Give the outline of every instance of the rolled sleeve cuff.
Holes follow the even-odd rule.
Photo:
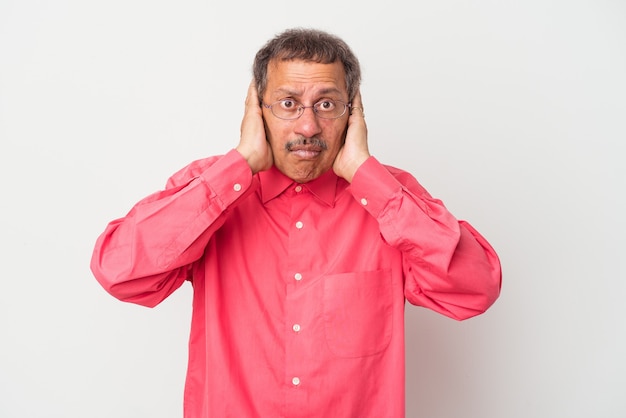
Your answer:
[[[396,196],[402,192],[402,185],[376,158],[372,156],[361,165],[354,176],[351,185],[351,191],[355,199],[371,214],[376,218],[380,217],[390,201]]]
[[[212,197],[218,198],[223,210],[245,194],[252,182],[252,173],[249,166],[241,154],[237,151],[233,149],[226,154],[202,173],[200,177],[205,184],[210,188]]]

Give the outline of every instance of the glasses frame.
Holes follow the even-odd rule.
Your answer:
[[[282,120],[296,120],[300,118],[304,113],[307,108],[311,108],[316,116],[322,119],[331,120],[340,118],[346,114],[346,111],[352,107],[352,103],[346,103],[340,100],[332,100],[332,102],[337,103],[344,105],[343,111],[340,115],[333,117],[327,117],[320,115],[315,107],[326,100],[321,100],[317,102],[310,106],[304,106],[299,102],[295,100],[291,99],[297,106],[297,116],[292,118],[287,118],[279,116],[274,113],[273,106],[274,106],[282,102],[287,99],[282,99],[284,100],[279,100],[269,105],[262,101],[261,103],[264,108],[270,109],[271,113],[276,117]],[[330,99],[326,99],[327,102]]]

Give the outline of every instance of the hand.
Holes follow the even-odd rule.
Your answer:
[[[352,102],[345,141],[336,158],[333,165],[333,169],[336,174],[350,182],[357,170],[370,156],[367,141],[367,128],[364,117],[363,106],[360,91],[359,91]]]
[[[236,149],[247,161],[251,169],[253,174],[271,168],[273,164],[273,155],[269,144],[266,138],[264,122],[257,91],[256,86],[253,79],[249,86],[245,103],[245,111],[241,126],[240,135],[240,141]]]

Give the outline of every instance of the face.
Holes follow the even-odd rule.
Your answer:
[[[306,108],[298,119],[284,120],[273,115],[270,109],[263,107],[263,114],[266,126],[266,135],[273,153],[274,163],[280,171],[295,181],[303,183],[314,179],[331,169],[336,156],[344,142],[349,112],[336,119],[324,119],[316,116],[312,108]],[[331,99],[348,103],[348,96],[345,80],[345,73],[341,63],[323,64],[298,60],[291,61],[273,61],[268,64],[267,87],[262,101],[266,104],[271,104],[284,99],[291,99],[304,106],[310,106],[324,99]]]

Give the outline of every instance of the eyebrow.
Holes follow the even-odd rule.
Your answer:
[[[302,91],[290,90],[292,89],[284,88],[280,88],[276,90],[272,93],[281,93],[285,95],[292,96],[300,96],[302,93]],[[322,96],[327,95],[332,93],[341,94],[340,90],[336,88],[325,88],[317,92],[317,96]]]

